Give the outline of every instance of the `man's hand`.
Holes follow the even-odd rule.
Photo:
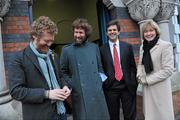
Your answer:
[[[49,99],[56,100],[64,101],[68,96],[65,94],[67,94],[66,90],[62,89],[52,89],[54,90],[49,90]]]
[[[70,95],[71,91],[67,86],[64,86],[63,89],[65,92],[65,96],[68,97]]]

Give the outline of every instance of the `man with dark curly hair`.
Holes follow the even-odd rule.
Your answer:
[[[41,16],[36,20],[32,24],[30,33],[32,40],[29,45],[25,49],[14,54],[12,61],[10,63],[9,71],[10,89],[10,93],[13,98],[17,100],[22,102],[23,120],[67,120],[66,113],[66,109],[65,109],[63,101],[70,95],[70,91],[66,83],[61,76],[59,60],[56,54],[52,51],[49,48],[54,41],[54,38],[58,31],[55,24],[50,18],[45,16]]]
[[[105,75],[103,73],[101,62],[99,49],[97,45],[88,41],[88,39],[91,34],[92,29],[90,24],[88,23],[86,19],[81,18],[77,18],[73,23],[74,43],[67,45],[62,49],[61,58],[60,63],[61,61],[61,70],[63,74],[63,78],[67,81],[68,81],[72,88],[72,102],[73,116],[73,120],[109,120],[109,115],[105,99],[102,88],[102,81],[101,76],[104,80],[105,79]]]

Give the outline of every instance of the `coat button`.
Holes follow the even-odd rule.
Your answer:
[[[83,83],[80,85],[83,87],[86,85]]]
[[[95,98],[93,96],[92,101],[95,101]]]

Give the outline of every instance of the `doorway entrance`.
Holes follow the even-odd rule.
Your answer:
[[[59,55],[61,52],[61,48],[65,45],[73,42],[72,26],[71,25],[73,21],[77,18],[86,18],[93,28],[93,32],[91,38],[90,36],[89,40],[97,43],[102,43],[102,39],[103,41],[105,35],[103,34],[105,31],[104,29],[106,21],[107,14],[105,12],[105,7],[102,2],[102,0],[77,0],[79,1],[73,0],[35,0],[32,7],[32,13],[33,19],[35,19],[42,15],[50,17],[53,21],[55,21],[58,27],[58,34],[55,39],[55,42],[52,47]]]

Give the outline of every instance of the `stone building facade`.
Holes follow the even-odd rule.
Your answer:
[[[119,19],[122,25],[122,31],[121,29],[120,39],[129,43],[133,45],[133,48],[135,55],[136,62],[138,62],[139,51],[139,47],[141,43],[140,32],[141,26],[145,20],[149,19],[153,19],[157,21],[161,29],[162,33],[161,37],[165,40],[173,42],[174,48],[176,68],[176,73],[172,77],[172,81],[173,97],[175,116],[178,116],[180,113],[180,83],[179,81],[180,77],[179,73],[180,69],[180,42],[179,37],[180,31],[178,17],[178,8],[175,4],[176,0],[96,0],[102,2],[106,7],[109,14],[110,19]],[[13,100],[9,94],[8,83],[8,64],[12,54],[17,51],[21,50],[27,46],[30,40],[29,29],[30,29],[29,25],[31,24],[33,15],[32,10],[33,2],[36,2],[38,0],[0,0],[0,120],[17,120],[21,119],[21,107],[19,102]],[[142,105],[142,101],[141,86],[138,90],[137,104],[137,108],[138,112],[137,117],[143,120]],[[101,43],[106,42],[104,41],[100,41]]]

